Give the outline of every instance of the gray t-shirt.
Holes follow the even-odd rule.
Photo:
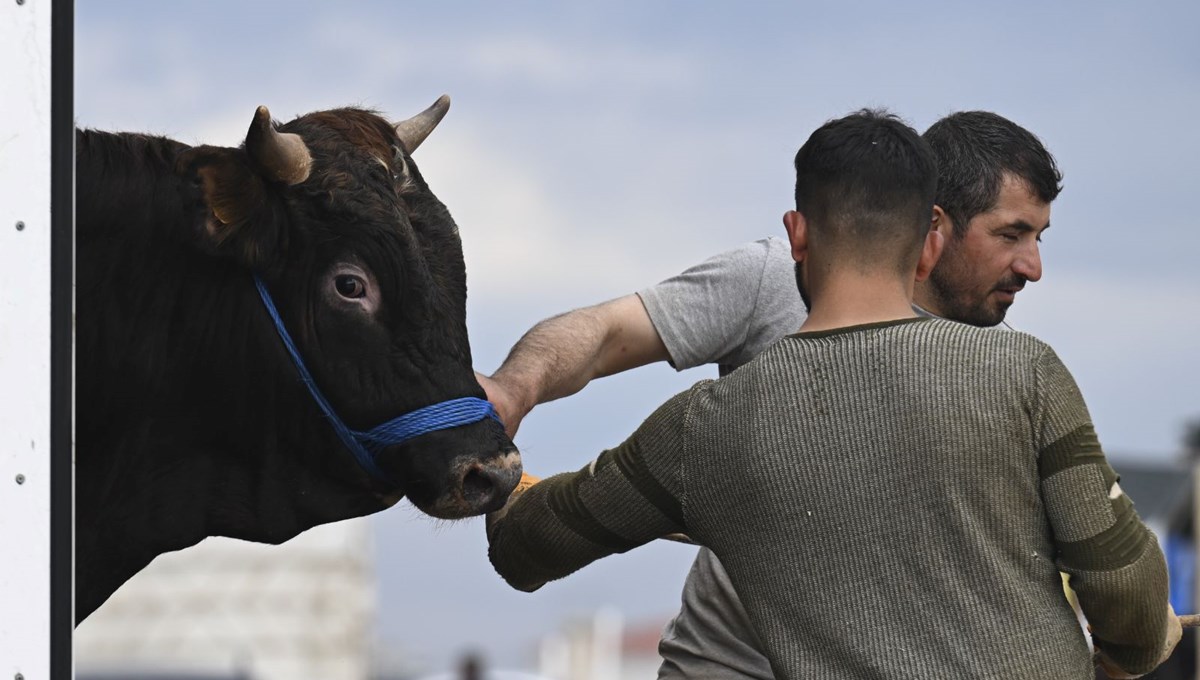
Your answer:
[[[772,236],[720,254],[638,294],[670,355],[672,365],[679,370],[716,363],[722,376],[747,362],[785,335],[797,331],[807,316],[796,285],[789,242]],[[710,549],[701,548],[685,582],[680,612],[666,627],[658,650],[664,659],[658,678],[702,678],[718,680],[740,678],[773,679],[773,672],[726,571]]]
[[[678,371],[706,364],[718,364],[722,376],[752,359],[784,335],[798,330],[806,315],[795,281],[794,264],[787,241],[772,237],[749,243],[711,258],[671,278],[638,293],[670,355],[672,364]]]

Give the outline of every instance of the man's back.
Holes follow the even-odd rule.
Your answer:
[[[1106,507],[1072,504],[1079,485],[1102,478],[1103,456],[1074,472],[1048,480],[1050,497],[1043,503],[1041,457],[1071,433],[1091,425],[1071,378],[1047,346],[1024,334],[991,332],[941,320],[907,320],[787,337],[733,375],[693,392],[688,411],[687,449],[683,461],[685,523],[692,537],[712,548],[724,563],[779,676],[804,678],[1017,677],[1092,678],[1092,662],[1074,615],[1064,600],[1055,559],[1063,542],[1080,541],[1114,528],[1120,518]],[[1163,584],[1154,578],[1161,560],[1156,544],[1134,515],[1129,531],[1139,550],[1123,571],[1130,575],[1127,596],[1152,601]]]

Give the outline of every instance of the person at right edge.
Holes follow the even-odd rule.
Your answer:
[[[556,476],[517,492],[488,522],[489,556],[500,574],[514,587],[530,591],[613,552],[624,552],[670,532],[685,532],[720,557],[774,673],[780,678],[1092,678],[1092,656],[1060,589],[1059,569],[1067,572],[1092,629],[1100,662],[1112,678],[1135,677],[1158,666],[1178,640],[1179,624],[1168,604],[1164,557],[1105,461],[1078,388],[1051,348],[1025,333],[999,333],[913,313],[913,282],[926,279],[942,248],[941,234],[928,228],[937,176],[931,150],[913,131],[893,116],[864,111],[826,124],[796,154],[796,210],[785,215],[799,292],[809,313],[800,329],[721,381],[703,381],[662,405],[628,440],[576,473]]]

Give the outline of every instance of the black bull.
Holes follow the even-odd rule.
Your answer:
[[[77,620],[82,620],[156,556],[216,535],[278,544],[313,526],[379,511],[407,496],[419,509],[441,518],[467,517],[499,507],[520,476],[520,457],[500,425],[490,419],[436,431],[376,452],[381,477],[368,474],[344,446],[303,385],[260,299],[252,277],[261,276],[317,385],[348,427],[362,431],[418,408],[452,399],[485,396],[473,376],[465,320],[465,275],[459,231],[443,204],[431,193],[410,155],[444,115],[449,101],[443,97],[429,110],[396,126],[366,110],[344,109],[311,113],[277,128],[260,107],[243,148],[193,147],[162,137],[89,131],[77,132],[77,411],[76,498]]]

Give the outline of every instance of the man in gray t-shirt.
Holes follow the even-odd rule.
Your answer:
[[[777,340],[801,327],[805,317],[804,307],[794,280],[794,263],[788,241],[773,237],[756,241],[714,257],[638,294],[677,371],[715,362],[722,377],[747,362]],[[685,583],[680,614],[666,626],[659,649],[664,661],[659,678],[773,678],[772,672],[743,607],[724,568],[711,549],[701,547]]]
[[[651,288],[592,307],[579,309],[541,322],[522,337],[495,375],[479,378],[513,436],[523,418],[535,405],[576,393],[591,380],[657,361],[668,361],[679,370],[713,362],[724,376],[803,323],[805,310],[797,290],[789,244],[771,237],[719,255]],[[1049,224],[1050,204],[1059,192],[1061,178],[1054,160],[1035,136],[1010,121],[988,112],[965,112],[946,116],[923,135],[934,151],[941,171],[931,226],[945,237],[945,250],[931,277],[915,287],[915,303],[931,314],[980,326],[998,325],[1024,284],[1041,278],[1039,243]],[[659,649],[664,658],[659,678],[772,678],[771,670],[726,573],[711,551],[701,550],[686,581],[680,614],[667,626]]]

